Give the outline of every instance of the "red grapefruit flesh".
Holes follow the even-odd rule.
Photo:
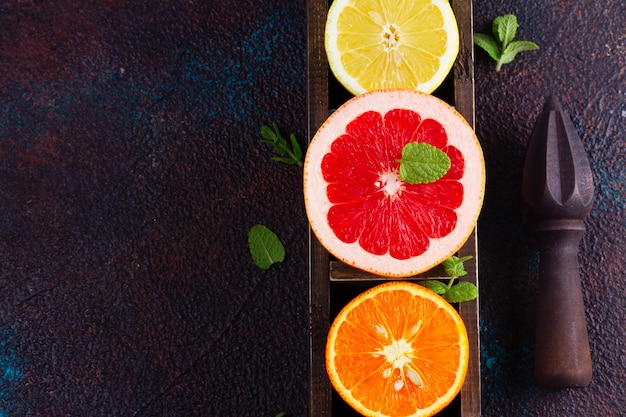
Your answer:
[[[476,224],[483,202],[485,182],[484,156],[474,131],[460,114],[445,102],[433,96],[413,90],[393,89],[364,93],[349,100],[332,114],[318,130],[308,148],[304,165],[304,192],[306,212],[312,229],[321,244],[332,254],[345,263],[381,276],[404,277],[415,275],[430,269],[457,252],[469,237]],[[403,145],[415,141],[428,143],[448,155],[451,165],[445,175],[436,181],[424,184],[410,184],[400,180],[399,169]]]

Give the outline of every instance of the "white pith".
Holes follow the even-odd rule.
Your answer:
[[[403,183],[400,178],[399,172],[395,171],[384,171],[380,173],[378,181],[376,181],[374,185],[378,188],[382,189],[387,197],[395,198],[395,196],[400,194],[404,188]]]
[[[397,49],[401,39],[401,31],[398,26],[391,23],[388,23],[383,26],[382,37],[382,43],[384,46],[386,51],[391,51]]]
[[[394,369],[398,369],[399,373],[394,382],[394,388],[397,392],[404,388],[408,382],[418,387],[422,387],[421,379],[416,371],[409,366],[411,363],[411,357],[414,351],[413,346],[404,339],[394,340],[389,344],[384,346],[378,354],[384,356],[388,366],[383,369],[381,376],[387,378],[394,374]]]

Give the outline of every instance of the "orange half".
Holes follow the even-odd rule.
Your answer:
[[[414,283],[398,281],[381,284],[361,293],[344,307],[335,319],[329,331],[326,349],[326,362],[327,372],[334,388],[347,403],[364,416],[379,417],[417,417],[432,416],[452,401],[459,392],[466,377],[469,355],[468,335],[464,323],[454,308],[441,297],[432,291]]]

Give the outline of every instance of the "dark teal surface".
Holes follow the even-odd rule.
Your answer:
[[[307,410],[308,369],[307,314],[307,224],[300,195],[301,177],[298,169],[270,162],[270,151],[260,146],[260,125],[275,122],[304,141],[306,129],[306,22],[304,2],[204,1],[14,2],[0,4],[0,291],[0,416],[273,416],[281,410],[303,413]],[[266,272],[256,269],[248,253],[247,231],[260,221],[277,232],[290,250],[283,265]]]
[[[485,206],[479,222],[482,386],[483,416],[622,416],[626,411],[626,394],[623,382],[626,377],[624,354],[626,343],[626,263],[624,255],[626,248],[626,43],[624,28],[626,23],[625,2],[567,1],[537,3],[519,0],[482,1],[474,0],[475,32],[490,33],[492,18],[507,13],[516,14],[519,20],[518,39],[531,40],[539,44],[541,50],[521,53],[512,64],[505,65],[498,74],[486,53],[476,50],[476,130],[484,148],[487,165],[487,190]],[[539,254],[529,233],[520,202],[521,175],[526,144],[536,120],[549,94],[557,95],[570,116],[589,156],[595,184],[594,206],[586,222],[587,229],[580,246],[579,256],[594,374],[588,388],[553,391],[537,388],[534,378],[534,354],[535,300],[539,267]]]
[[[274,416],[280,411],[304,417],[308,412],[308,351],[307,224],[301,197],[300,169],[271,162],[269,150],[260,145],[259,126],[273,122],[307,142],[305,1],[113,1],[5,2],[0,5],[0,353],[0,416]],[[488,176],[485,206],[479,225],[482,394],[483,416],[621,416],[625,411],[626,291],[625,231],[626,179],[626,50],[624,2],[474,0],[475,31],[488,32],[494,16],[514,12],[520,21],[519,37],[537,42],[542,49],[524,53],[497,73],[485,53],[476,51],[476,130],[485,150]],[[580,134],[591,159],[597,193],[579,252],[595,376],[588,388],[550,391],[537,388],[533,379],[535,300],[539,257],[528,232],[518,197],[525,142],[548,94],[557,94]],[[287,247],[286,261],[263,272],[253,265],[247,249],[247,231],[254,223],[263,223],[277,233]]]

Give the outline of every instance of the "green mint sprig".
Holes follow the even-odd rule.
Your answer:
[[[492,26],[493,37],[487,34],[477,33],[474,34],[474,44],[485,50],[496,63],[496,71],[500,71],[502,65],[512,62],[519,52],[535,50],[539,49],[538,45],[530,41],[514,40],[519,24],[516,16],[512,14],[508,14],[494,18]]]
[[[285,257],[285,249],[283,244],[277,235],[267,227],[261,224],[256,224],[248,231],[248,244],[250,253],[255,264],[260,268],[266,270],[270,268],[274,263],[278,263],[283,261]],[[293,132],[288,141],[283,137],[275,122],[271,127],[266,125],[261,126],[260,131],[262,138],[261,142],[270,146],[277,153],[282,156],[273,156],[272,160],[292,165],[303,166],[302,158],[303,152]]]
[[[452,256],[446,260],[442,264],[446,273],[450,278],[447,284],[437,280],[428,280],[420,281],[419,284],[430,289],[440,295],[450,303],[457,303],[474,300],[478,295],[478,288],[473,283],[467,282],[461,282],[455,283],[456,279],[467,274],[464,267],[464,262],[473,258],[471,256],[467,256],[460,258],[456,256]]]
[[[405,144],[402,150],[402,158],[397,162],[400,162],[400,179],[405,182],[412,184],[422,184],[434,182],[444,176],[450,168],[451,164],[450,158],[445,153],[435,146],[421,142],[410,142]]]
[[[263,125],[260,130],[262,138],[261,142],[268,145],[273,148],[275,152],[282,156],[272,156],[272,160],[292,165],[295,164],[301,167],[303,166],[302,158],[303,152],[294,134],[291,134],[288,141],[283,137],[275,123],[271,126]]]
[[[285,250],[284,246],[279,238],[275,233],[265,226],[261,224],[256,224],[249,230],[248,237],[249,250],[253,259],[253,260],[258,267],[265,270],[269,269],[274,263],[282,262],[285,257]]]

